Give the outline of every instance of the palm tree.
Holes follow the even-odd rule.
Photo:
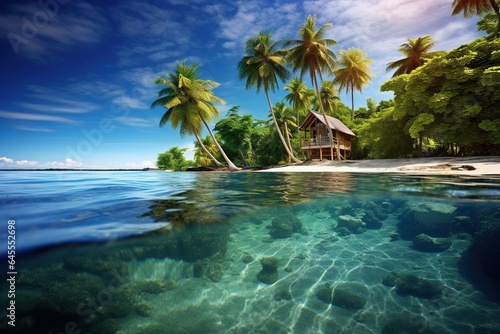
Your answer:
[[[335,75],[334,83],[339,84],[339,90],[344,89],[347,94],[351,93],[352,109],[351,118],[354,119],[354,91],[355,89],[362,92],[362,87],[368,84],[374,74],[370,69],[369,66],[371,64],[372,60],[366,58],[367,54],[363,54],[359,48],[350,48],[346,51],[342,50],[338,61],[339,67],[334,71]]]
[[[479,15],[485,14],[493,9],[496,15],[497,19],[497,23],[496,27],[495,34],[496,35],[500,34],[500,10],[499,5],[496,0],[454,0],[452,4],[453,10],[452,15],[456,15],[463,11],[465,17],[470,17],[474,15]]]
[[[310,107],[312,100],[312,96],[314,96],[314,91],[308,88],[303,80],[299,77],[295,77],[284,88],[290,92],[290,93],[285,96],[284,99],[293,106],[297,113],[297,119],[296,117],[297,124],[301,124],[300,116],[305,114]],[[297,126],[297,137],[300,142],[300,132]]]
[[[296,122],[296,118],[292,114],[293,110],[290,106],[286,106],[284,102],[276,102],[273,108],[274,114],[279,127],[281,132],[285,134],[288,146],[292,147],[290,140],[291,135],[291,128],[299,128]]]
[[[388,63],[386,72],[396,68],[396,70],[392,77],[411,73],[415,69],[421,66],[433,57],[443,54],[443,51],[428,52],[436,43],[429,34],[427,36],[419,37],[415,39],[407,39],[408,43],[401,44],[399,51],[405,55],[405,57],[396,61]]]
[[[300,70],[301,79],[305,73],[309,72],[311,81],[315,89],[317,98],[320,103],[320,109],[323,115],[325,124],[329,124],[321,101],[317,75],[322,81],[322,74],[327,71],[331,74],[335,67],[335,53],[328,48],[337,44],[336,40],[324,38],[327,29],[333,25],[327,23],[316,30],[316,16],[309,15],[304,24],[300,27],[299,32],[300,39],[290,40],[285,43],[285,47],[291,47],[288,53],[288,58],[294,71]],[[330,126],[327,126],[330,136],[330,153],[333,160],[333,151],[334,147],[333,136],[333,132]],[[340,151],[337,145],[337,158],[340,159]]]
[[[207,122],[218,116],[218,111],[214,104],[215,103],[225,104],[224,100],[214,95],[212,90],[220,85],[217,82],[199,79],[198,64],[188,65],[187,66],[185,60],[182,64],[178,63],[174,72],[167,74],[166,78],[158,77],[154,82],[155,85],[166,86],[158,91],[158,98],[151,104],[151,109],[159,106],[167,108],[167,110],[160,120],[160,128],[170,121],[174,130],[181,122],[181,135],[189,133],[195,133],[198,135],[201,131],[201,123],[204,124],[217,147],[228,164],[228,168],[232,171],[239,170],[231,161],[220,146],[212,132]]]
[[[335,109],[337,102],[340,100],[338,96],[338,92],[334,85],[334,82],[331,80],[324,80],[321,85],[320,92],[321,103],[322,103],[327,114],[332,114]],[[319,102],[315,98],[314,105],[319,107]]]
[[[266,95],[270,111],[273,117],[273,121],[280,139],[285,149],[292,160],[297,163],[301,162],[299,159],[295,158],[291,149],[287,144],[280,130],[275,118],[273,109],[269,95],[269,91],[274,92],[278,85],[278,80],[284,81],[288,79],[289,73],[285,66],[286,61],[285,57],[286,51],[278,49],[278,43],[272,41],[271,34],[259,33],[259,35],[250,38],[246,41],[245,48],[245,54],[238,66],[240,80],[246,78],[246,89],[255,86],[258,93],[262,88]]]
[[[198,141],[194,142],[195,148],[195,154],[194,152],[195,161],[202,166],[210,166],[212,161],[216,161],[218,162],[215,156],[218,152],[218,149],[209,134],[208,136],[202,137],[197,136],[197,140]],[[216,166],[222,166],[220,163]]]

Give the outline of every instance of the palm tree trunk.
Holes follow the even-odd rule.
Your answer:
[[[200,114],[200,118],[208,130],[211,137],[221,153],[221,154],[225,160],[228,165],[228,169],[231,171],[241,170],[241,168],[238,168],[227,156],[222,148],[219,144],[210,128],[204,119]]]
[[[268,103],[272,116],[274,124],[278,133],[280,139],[286,151],[289,155],[293,162],[297,163],[301,163],[302,161],[294,157],[293,153],[289,147],[288,146],[285,140],[277,122],[271,102],[267,90],[265,92]]]
[[[355,119],[354,118],[354,87],[351,87],[351,95],[352,107],[352,111],[351,120]]]
[[[321,111],[323,115],[325,124],[328,129],[329,132],[330,142],[331,160],[333,160],[333,151],[334,147],[333,136],[333,132],[328,122],[328,120],[325,113],[320,94],[317,79],[315,73],[313,76],[313,81],[315,88],[320,107]],[[337,157],[338,160],[340,160],[340,151],[337,143],[336,149]]]
[[[200,138],[197,133],[193,131],[194,134],[203,151],[210,157],[212,161],[214,161],[217,166],[219,167],[223,166],[222,165],[211,153],[205,146]]]

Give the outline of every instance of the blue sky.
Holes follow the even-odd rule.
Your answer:
[[[228,0],[98,1],[60,0],[18,1],[3,1],[0,5],[0,140],[0,168],[132,168],[153,167],[157,154],[176,146],[188,148],[187,157],[192,157],[194,137],[180,138],[179,131],[167,126],[159,129],[158,122],[165,110],[148,108],[159,90],[152,83],[155,77],[171,72],[177,60],[200,64],[201,77],[219,82],[221,86],[213,92],[228,102],[219,108],[222,117],[231,106],[239,105],[242,113],[250,113],[259,119],[267,119],[268,109],[264,95],[245,89],[245,82],[238,79],[237,64],[243,55],[244,44],[247,38],[261,31],[271,31],[276,39],[296,38],[299,27],[309,14],[317,14],[317,24],[333,23],[327,37],[338,40],[335,52],[357,46],[373,60],[372,69],[376,74],[371,84],[355,97],[355,107],[364,106],[368,97],[378,101],[392,97],[390,93],[380,93],[380,85],[393,74],[385,72],[387,63],[401,58],[397,48],[409,38],[430,35],[437,41],[436,50],[449,50],[469,42],[480,35],[476,30],[477,18],[466,19],[462,16],[451,16],[451,0],[316,0],[312,1]],[[282,89],[272,96],[273,103],[282,100],[286,92]],[[350,98],[341,93],[342,100],[349,105]]]

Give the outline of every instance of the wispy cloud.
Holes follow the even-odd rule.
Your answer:
[[[100,41],[103,35],[108,29],[108,22],[100,9],[84,1],[78,2],[72,1],[66,4],[53,7],[49,13],[41,8],[37,2],[9,4],[7,8],[7,12],[0,16],[0,30],[3,36],[8,36],[13,52],[37,59],[44,60],[48,57],[54,57],[56,53],[67,50],[68,47],[77,46],[84,44],[94,44]],[[65,6],[71,6],[71,10],[65,10]],[[32,22],[36,16],[40,21]],[[30,29],[25,27],[30,25]]]
[[[157,119],[149,118],[143,118],[135,117],[123,116],[121,117],[115,117],[114,120],[124,125],[135,127],[151,127],[156,126],[158,125],[158,121]]]
[[[18,104],[23,107],[37,111],[47,112],[68,113],[85,113],[91,111],[96,108],[90,105],[86,106],[69,106],[51,105],[31,103],[22,102]],[[72,101],[76,104],[82,104],[77,101]]]
[[[16,125],[15,128],[19,129],[19,130],[37,132],[53,132],[54,130],[48,128],[38,127],[32,127],[21,125]]]
[[[74,120],[67,118],[55,116],[39,114],[24,113],[18,112],[4,111],[0,111],[0,118],[13,119],[19,120],[34,121],[41,121],[54,122],[71,124],[75,124],[79,123]]]

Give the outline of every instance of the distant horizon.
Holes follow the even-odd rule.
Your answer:
[[[264,94],[245,89],[245,82],[238,79],[237,64],[243,55],[245,39],[262,31],[271,31],[275,40],[297,38],[298,31],[308,15],[317,15],[317,26],[333,23],[326,36],[337,40],[339,44],[331,49],[337,54],[352,47],[358,47],[372,60],[373,80],[362,92],[355,92],[355,109],[366,105],[366,99],[371,98],[378,102],[392,98],[392,92],[380,92],[380,86],[392,76],[393,72],[386,72],[387,63],[401,58],[398,48],[409,39],[429,35],[437,42],[433,51],[454,49],[485,34],[476,29],[477,17],[452,16],[452,0],[420,1],[397,3],[393,1],[365,0],[333,2],[327,0],[309,1],[220,1],[198,0],[194,3],[175,0],[125,1],[64,1],[40,2],[24,0],[8,0],[0,3],[0,42],[4,51],[0,55],[2,79],[0,101],[0,131],[4,144],[0,148],[0,168],[55,168],[128,169],[155,168],[156,156],[175,146],[187,149],[185,158],[193,160],[195,137],[182,136],[168,124],[163,129],[157,125],[165,110],[149,108],[160,88],[153,85],[154,79],[172,71],[177,61],[187,60],[189,64],[200,64],[200,77],[221,83],[213,92],[228,103],[218,106],[222,119],[231,107],[240,105],[240,114],[251,114],[257,119],[268,120],[268,107]],[[286,94],[282,83],[271,97],[272,103],[281,102]],[[350,97],[342,92],[339,97],[350,107]],[[303,79],[311,87],[308,76]]]

